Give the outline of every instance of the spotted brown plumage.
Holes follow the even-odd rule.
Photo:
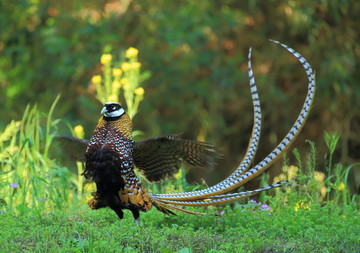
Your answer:
[[[97,190],[93,197],[88,203],[91,208],[96,209],[103,207],[108,206],[116,212],[121,220],[123,216],[122,209],[128,209],[132,211],[135,219],[139,219],[139,210],[144,211],[148,211],[152,206],[148,193],[143,187],[134,173],[134,163],[133,156],[134,142],[131,138],[132,128],[132,123],[130,118],[123,108],[118,104],[114,102],[107,102],[102,111],[103,116],[99,121],[97,126],[87,146],[85,154],[86,160],[86,164],[84,172],[84,176],[93,180],[96,184]]]
[[[248,69],[254,113],[254,124],[246,153],[236,170],[227,178],[215,185],[201,190],[188,192],[166,193],[148,193],[136,176],[134,170],[135,165],[149,181],[158,181],[173,175],[179,170],[182,161],[194,166],[213,167],[215,159],[219,157],[216,149],[212,144],[181,139],[179,135],[171,135],[135,142],[131,139],[132,123],[126,112],[119,104],[112,102],[107,102],[101,112],[103,114],[90,140],[82,140],[70,137],[64,137],[69,141],[78,143],[86,146],[86,166],[83,174],[88,178],[92,179],[96,184],[97,190],[87,204],[93,209],[109,207],[115,211],[119,218],[123,217],[122,209],[130,209],[138,222],[139,211],[148,211],[154,206],[160,211],[166,214],[172,214],[176,211],[192,214],[208,214],[184,209],[177,206],[206,206],[223,204],[245,198],[266,190],[278,187],[293,186],[294,182],[284,181],[278,182],[255,190],[242,192],[230,193],[262,173],[277,160],[278,160],[294,141],[304,125],[309,114],[315,96],[315,75],[309,63],[297,52],[283,44],[273,41],[286,49],[300,61],[308,77],[308,89],[304,104],[294,124],[282,141],[276,146],[274,150],[259,163],[251,168],[260,138],[261,122],[261,111],[260,102],[251,65],[251,48],[248,57]]]
[[[87,143],[85,155],[86,165],[83,174],[86,178],[92,179],[96,183],[97,191],[93,194],[93,198],[89,200],[88,204],[92,209],[96,209],[108,206],[118,214],[119,218],[123,217],[122,209],[127,209],[131,210],[136,220],[139,218],[139,211],[147,211],[152,208],[153,202],[146,190],[135,174],[134,169],[135,164],[144,174],[149,181],[157,181],[173,175],[180,169],[180,164],[182,160],[192,165],[197,166],[210,167],[214,165],[214,160],[218,155],[214,146],[206,143],[180,139],[178,135],[172,135],[140,141],[135,143],[131,138],[132,128],[132,123],[130,117],[118,103],[112,102],[107,102],[101,112],[103,115],[100,119],[94,132],[92,137]],[[164,207],[158,207],[159,210],[167,214],[174,213]]]

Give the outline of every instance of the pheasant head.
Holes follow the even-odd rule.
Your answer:
[[[132,127],[132,122],[129,116],[121,105],[115,102],[106,102],[104,106],[101,111],[102,116],[99,120],[98,125],[97,127],[100,128],[106,124],[110,124],[117,130],[123,134],[126,138],[131,139]]]

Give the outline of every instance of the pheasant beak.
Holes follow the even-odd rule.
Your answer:
[[[104,115],[107,111],[107,110],[106,106],[104,106],[101,111],[101,114]]]

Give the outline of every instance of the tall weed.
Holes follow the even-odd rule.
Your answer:
[[[72,198],[69,192],[73,188],[70,182],[71,173],[67,168],[57,165],[53,160],[49,158],[49,149],[53,140],[59,120],[52,120],[52,114],[59,99],[58,95],[47,114],[41,113],[36,106],[27,106],[21,121],[17,122],[11,122],[1,135],[0,170],[0,197],[2,200],[2,205],[1,209],[11,212],[15,212],[21,214],[27,213],[30,209],[41,210],[56,208],[60,209],[67,208]]]

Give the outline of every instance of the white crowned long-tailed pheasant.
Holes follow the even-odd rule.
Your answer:
[[[174,214],[171,210],[195,214],[207,214],[184,209],[178,206],[206,206],[222,204],[238,200],[268,189],[293,185],[293,182],[283,181],[254,190],[242,192],[229,193],[259,175],[280,158],[296,138],[304,125],[310,111],[315,93],[315,74],[308,62],[298,53],[287,46],[276,41],[273,41],[286,49],[298,59],[304,68],[308,77],[308,92],[303,106],[294,124],[285,137],[270,154],[254,167],[250,168],[256,152],[260,136],[261,120],[261,112],[260,103],[251,66],[251,49],[249,50],[248,69],[254,112],[254,123],[251,136],[245,156],[238,167],[229,177],[215,185],[202,190],[189,192],[157,194],[153,193],[148,193],[133,171],[135,166],[142,171],[148,181],[158,181],[168,176],[173,176],[179,169],[182,160],[192,165],[207,167],[211,167],[218,155],[214,146],[206,143],[180,139],[178,135],[172,135],[135,142],[131,139],[132,123],[130,118],[122,106],[114,102],[107,102],[101,112],[102,116],[90,140],[85,140],[68,137],[69,140],[78,142],[86,145],[85,158],[86,162],[84,176],[93,180],[96,184],[97,190],[87,204],[93,209],[108,207],[115,211],[119,218],[123,218],[123,209],[129,209],[137,221],[139,220],[139,211],[149,211],[153,206],[166,214]]]

